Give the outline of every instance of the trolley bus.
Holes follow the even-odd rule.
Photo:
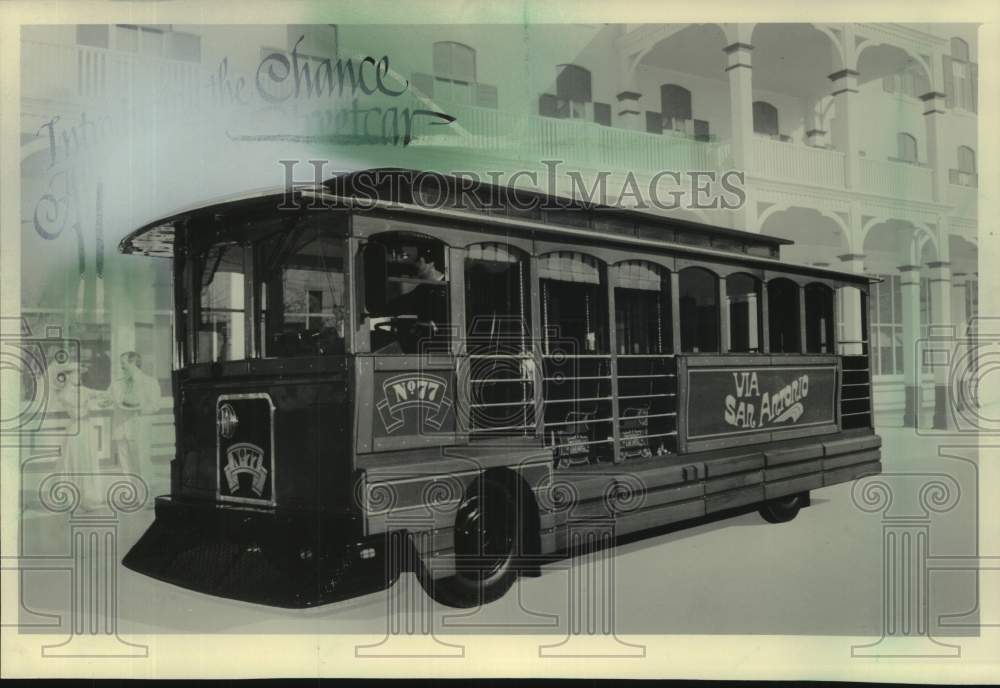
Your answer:
[[[174,277],[176,367],[173,378],[177,454],[170,464],[170,493],[155,499],[155,521],[124,558],[124,566],[157,579],[213,595],[285,607],[322,605],[391,586],[402,571],[414,571],[433,598],[458,607],[502,597],[518,576],[541,575],[545,562],[566,552],[575,532],[595,527],[614,537],[756,509],[770,522],[790,521],[810,500],[811,491],[880,471],[880,440],[873,427],[867,313],[870,280],[863,275],[781,261],[782,239],[442,175],[381,169],[336,176],[321,185],[249,195],[179,212],[133,231],[120,243],[121,252],[170,258]]]

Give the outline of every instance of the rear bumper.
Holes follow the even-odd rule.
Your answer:
[[[330,603],[384,589],[398,578],[407,540],[404,533],[363,537],[359,519],[343,516],[251,508],[162,497],[156,499],[155,521],[123,559],[123,565],[136,572],[185,588],[217,596],[280,607],[301,608]]]

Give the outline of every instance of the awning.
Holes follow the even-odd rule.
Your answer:
[[[597,259],[575,252],[561,251],[543,255],[539,259],[538,266],[540,279],[549,279],[561,281],[594,284],[600,284],[600,273]]]
[[[662,291],[662,281],[663,269],[653,264],[643,261],[627,261],[617,265],[617,277],[615,283],[615,287],[652,291]]]
[[[516,253],[509,247],[503,244],[491,242],[473,245],[467,249],[467,256],[469,259],[503,263],[518,263],[519,259]]]

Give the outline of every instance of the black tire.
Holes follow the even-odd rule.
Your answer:
[[[467,608],[491,602],[503,596],[512,586],[518,575],[517,557],[523,541],[523,523],[511,488],[505,482],[480,478],[470,487],[456,513],[455,536],[456,574],[436,580],[422,579],[422,583],[426,591],[437,601],[450,607]]]
[[[803,506],[807,505],[807,497],[805,492],[797,494],[770,500],[762,505],[759,510],[760,515],[769,523],[784,523],[790,521],[796,517]]]

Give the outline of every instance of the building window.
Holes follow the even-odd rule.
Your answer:
[[[953,184],[972,187],[976,187],[978,183],[976,168],[976,161],[975,152],[972,148],[965,146],[960,146],[957,150],[957,160],[958,168],[949,170],[949,181]]]
[[[168,36],[167,56],[171,59],[192,62],[201,62],[201,37],[194,34],[173,31]]]
[[[661,109],[663,120],[662,129],[688,131],[692,118],[692,104],[690,91],[684,87],[673,84],[663,84],[661,88]]]
[[[771,353],[799,353],[801,349],[800,326],[799,287],[795,282],[786,278],[775,278],[768,281],[768,300],[770,347]]]
[[[688,267],[679,272],[681,337],[681,347],[683,352],[700,353],[719,351],[719,305],[718,282],[716,275],[707,269],[696,267]]]
[[[591,73],[586,69],[572,64],[560,65],[556,81],[556,116],[562,118],[588,119],[588,104],[592,101],[591,80]]]
[[[872,367],[874,375],[898,375],[903,373],[903,338],[901,281],[899,275],[879,275],[882,281],[872,285],[873,297],[870,302]]]
[[[977,65],[970,60],[970,52],[968,44],[962,39],[955,37],[951,39],[951,55],[943,57],[943,72],[947,106],[956,107],[971,112],[977,111]]]
[[[761,350],[760,343],[762,315],[761,310],[761,281],[747,273],[736,273],[726,277],[726,297],[729,322],[729,341],[726,348],[728,352],[757,352]]]
[[[772,105],[764,101],[755,101],[752,105],[754,133],[775,137],[780,137],[779,127],[778,110]]]
[[[897,161],[914,164],[918,164],[917,142],[915,137],[907,133],[897,133]]]
[[[156,27],[131,25],[115,25],[115,47],[119,50],[136,53],[152,57],[164,57],[164,30]]]
[[[434,93],[435,98],[466,104],[473,104],[475,99],[476,71],[476,54],[474,49],[461,43],[447,41],[435,43],[433,47]]]

